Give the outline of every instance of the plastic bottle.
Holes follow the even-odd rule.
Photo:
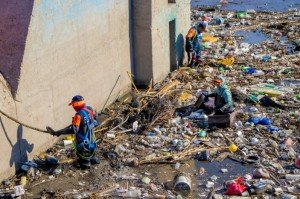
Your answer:
[[[209,126],[208,123],[208,116],[204,113],[203,112],[199,118],[199,122],[201,127],[203,128],[207,128]]]
[[[115,151],[117,153],[121,153],[126,151],[126,148],[122,145],[120,144],[116,146]]]
[[[275,148],[278,148],[278,146],[277,142],[271,139],[269,141],[271,145]]]
[[[134,133],[136,133],[138,129],[138,121],[134,121],[136,122],[133,122],[132,127]]]
[[[178,151],[182,151],[183,149],[183,142],[180,140],[179,140],[176,145],[176,150]]]
[[[174,165],[174,169],[178,170],[180,168],[181,164],[178,162]]]
[[[264,55],[262,58],[262,61],[265,62],[269,61],[271,59],[270,55],[266,54],[268,55]]]
[[[300,174],[286,174],[285,177],[285,179],[290,180],[300,180]]]
[[[292,194],[282,193],[281,196],[282,199],[297,199],[297,196],[291,195]]]
[[[137,189],[133,190],[129,190],[122,196],[124,197],[137,198],[141,196],[141,190]]]

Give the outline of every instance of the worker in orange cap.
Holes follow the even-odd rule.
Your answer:
[[[73,117],[72,124],[62,130],[56,131],[49,127],[46,127],[49,133],[53,135],[58,136],[65,134],[75,134],[75,141],[74,146],[78,160],[77,161],[81,169],[89,169],[92,164],[99,164],[100,162],[95,153],[96,149],[96,141],[93,129],[98,125],[97,117],[98,117],[97,113],[89,106],[86,106],[83,96],[77,95],[72,98],[72,101],[68,104],[73,106],[73,107],[76,112],[75,116]]]
[[[216,76],[213,81],[216,88],[213,93],[209,94],[202,93],[199,97],[196,103],[196,108],[204,109],[205,111],[209,113],[209,112],[214,111],[215,114],[220,115],[230,113],[232,113],[234,110],[232,98],[232,95],[230,91],[226,85],[226,83],[225,79],[221,76]],[[209,103],[208,102],[210,97],[214,97],[215,98],[213,106]]]

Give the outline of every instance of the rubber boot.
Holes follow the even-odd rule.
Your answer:
[[[78,161],[79,166],[81,170],[85,170],[90,169],[91,165],[91,164],[90,160],[86,159],[83,159],[79,158]]]
[[[100,160],[95,154],[91,159],[90,161],[92,165],[99,164],[100,164]]]

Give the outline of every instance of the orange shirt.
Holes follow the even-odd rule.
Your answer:
[[[81,126],[80,125],[81,120],[81,116],[79,114],[75,114],[74,118],[73,116],[72,124],[77,127]]]
[[[74,118],[73,116],[72,124],[75,126],[79,127],[80,126],[81,118],[80,114],[75,114]],[[89,115],[90,114],[94,115],[96,113],[94,111],[87,109],[85,109],[89,111]]]
[[[187,36],[186,34],[186,39],[191,39],[195,36],[196,32],[195,28],[191,28],[188,32]]]

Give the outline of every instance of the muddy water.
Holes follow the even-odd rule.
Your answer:
[[[197,176],[197,180],[199,184],[198,189],[198,196],[203,197],[208,193],[208,189],[206,187],[207,181],[213,181],[215,184],[215,189],[220,191],[223,192],[223,185],[226,181],[238,178],[238,177],[242,177],[246,174],[250,173],[254,170],[253,166],[249,165],[242,165],[242,164],[229,159],[225,159],[224,161],[220,162],[204,162],[196,161],[196,166],[199,170],[202,166],[205,170],[205,172],[203,175],[199,175]],[[210,178],[215,175],[218,179],[214,181]],[[221,172],[221,169],[226,169],[229,171],[225,173]]]
[[[223,160],[225,161],[219,162],[194,161],[192,160],[188,161],[181,164],[178,170],[174,170],[174,165],[169,164],[155,165],[148,165],[143,168],[141,172],[146,172],[151,174],[151,177],[157,179],[159,183],[163,183],[167,187],[171,188],[173,184],[172,183],[174,178],[177,174],[182,172],[187,174],[191,177],[192,183],[192,190],[190,194],[188,195],[181,194],[185,198],[205,198],[209,194],[210,190],[206,188],[207,181],[211,181],[210,178],[214,175],[218,177],[215,181],[214,180],[216,192],[223,192],[223,183],[230,180],[240,177],[252,172],[254,168],[250,165],[243,165],[240,163],[227,159]],[[225,168],[229,171],[226,173],[222,173],[220,169]],[[199,172],[200,168],[204,168],[204,173]]]

